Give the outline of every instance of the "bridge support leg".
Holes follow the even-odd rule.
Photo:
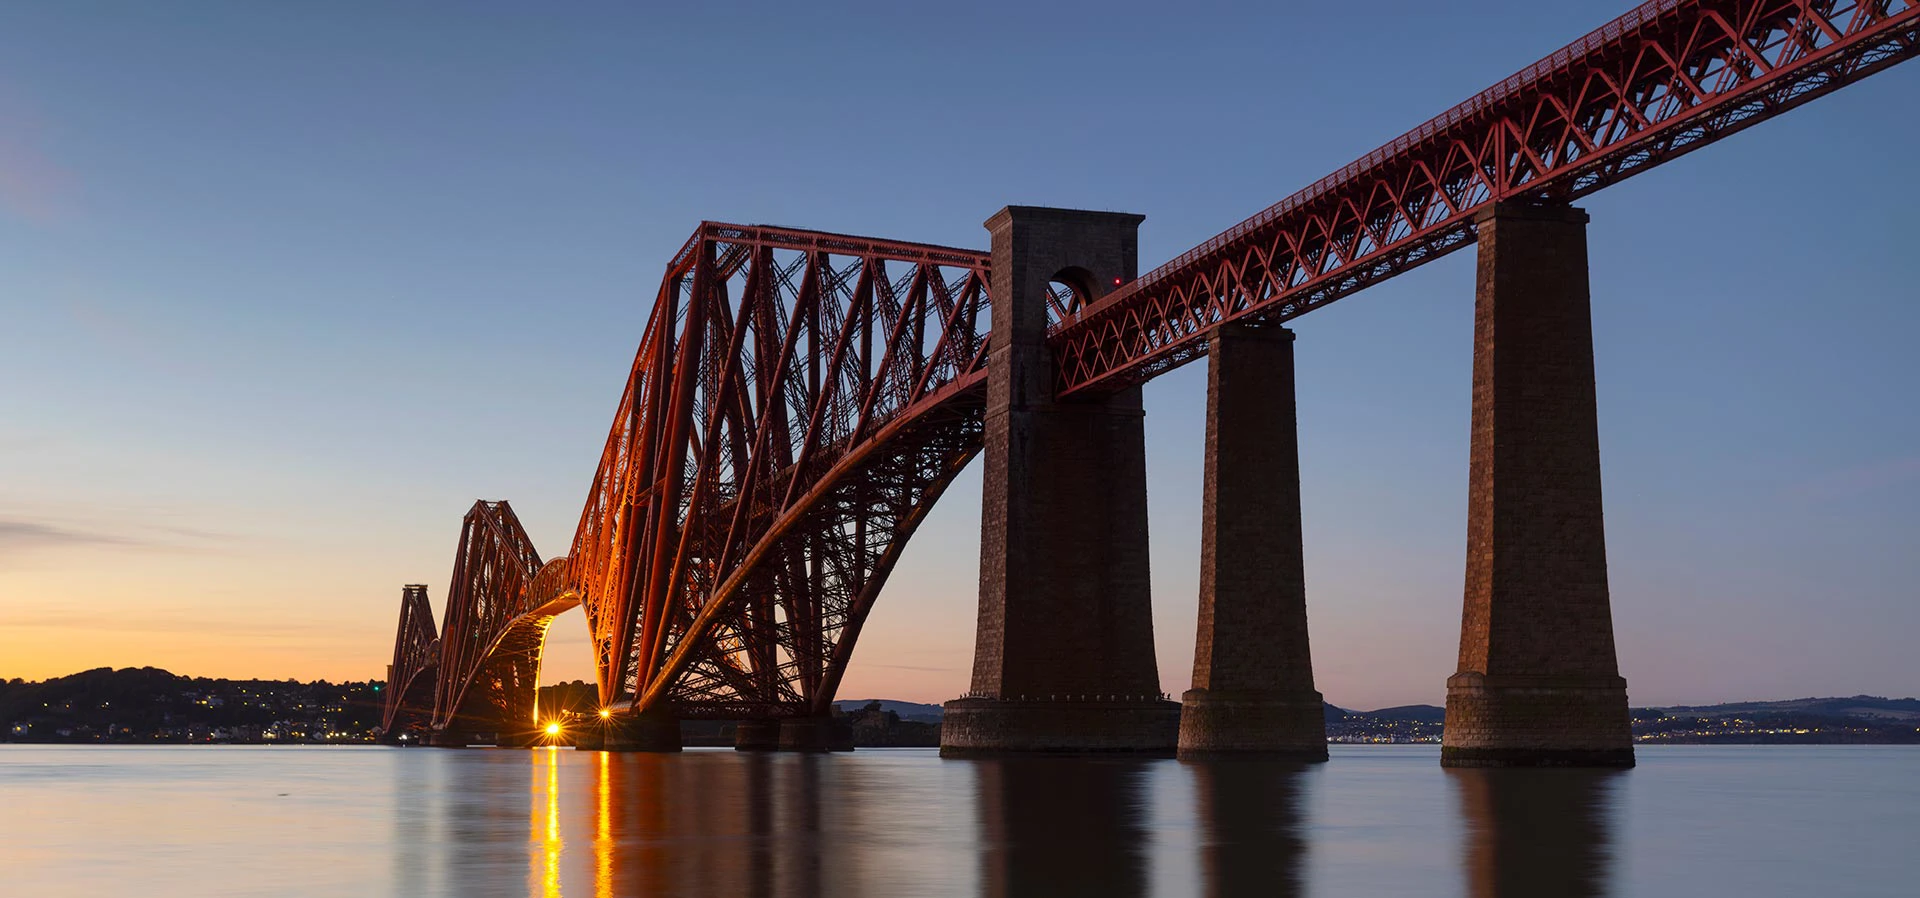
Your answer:
[[[617,714],[609,719],[602,742],[603,750],[614,751],[677,752],[682,749],[679,721],[670,712],[657,710],[631,714]]]
[[[778,749],[782,751],[817,752],[854,751],[851,726],[846,720],[823,716],[819,717],[793,718],[779,721]]]
[[[1459,672],[1449,679],[1442,761],[1445,766],[1630,766],[1634,764],[1625,683],[1618,673],[1607,583],[1584,212],[1573,208],[1499,205],[1479,218],[1467,558]]]
[[[1306,614],[1292,332],[1277,326],[1231,323],[1217,327],[1210,344],[1200,592],[1193,688],[1183,695],[1178,752],[1181,758],[1265,756],[1324,761],[1328,756],[1322,696],[1314,689]]]
[[[986,429],[979,616],[970,696],[947,703],[942,729],[942,755],[955,756],[1009,752],[1173,752],[1177,738],[1178,705],[1160,698],[1151,622],[1143,414],[1138,387],[1091,400],[1064,402],[1053,397],[1054,370],[1046,344],[1048,280],[1063,281],[1091,300],[1101,289],[1136,275],[1138,216],[1010,206],[985,223],[992,236],[992,325]]]
[[[735,732],[735,749],[742,751],[771,751],[779,748],[781,728],[781,720],[743,720],[737,724]]]

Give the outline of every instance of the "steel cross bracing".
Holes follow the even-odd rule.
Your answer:
[[[393,661],[388,665],[380,731],[383,735],[392,736],[406,730],[422,728],[429,723],[433,709],[435,679],[440,657],[440,647],[426,588],[423,584],[404,586]]]
[[[464,520],[440,636],[440,655],[432,725],[436,731],[456,730],[497,733],[534,730],[538,673],[547,629],[555,616],[578,605],[580,598],[569,590],[566,558],[543,564],[509,503],[479,501],[470,510]]]
[[[756,717],[825,714],[868,609],[915,526],[980,445],[988,311],[987,255],[981,252],[768,227],[704,223],[668,267],[571,548],[573,587],[586,605],[606,705],[672,706],[681,716]]]
[[[1649,2],[1094,303],[1051,333],[1059,395],[1100,393],[1136,384],[1201,356],[1211,327],[1237,318],[1290,319],[1473,242],[1473,217],[1497,201],[1563,204],[1800,105],[1920,53],[1920,1],[1658,0]]]

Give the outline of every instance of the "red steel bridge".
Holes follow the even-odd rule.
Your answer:
[[[464,521],[443,622],[436,634],[423,586],[405,590],[384,720],[387,733],[525,733],[537,727],[534,691],[545,630],[556,614],[581,604],[592,636],[601,704],[618,718],[817,719],[827,714],[864,622],[910,536],[954,477],[995,438],[989,432],[990,334],[999,333],[1007,279],[989,252],[779,228],[703,222],[669,261],[567,555],[543,562],[506,502],[477,502]],[[1281,323],[1479,240],[1490,209],[1560,206],[1771,118],[1920,53],[1920,0],[1656,0],[1638,7],[1141,277],[1068,266],[1049,277],[1043,303],[1053,402],[1101,402],[1208,353],[1223,325]]]

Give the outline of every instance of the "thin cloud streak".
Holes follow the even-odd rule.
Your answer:
[[[0,518],[0,557],[24,554],[35,550],[95,547],[116,547],[129,549],[192,553],[209,551],[208,547],[191,543],[235,543],[244,538],[236,535],[169,525],[156,525],[145,529],[161,536],[78,528],[55,522],[22,518]]]
[[[102,545],[136,547],[148,545],[145,541],[113,534],[75,530],[43,522],[17,519],[0,519],[0,554],[35,548]]]

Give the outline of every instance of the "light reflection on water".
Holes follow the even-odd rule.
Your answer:
[[[1627,772],[1441,770],[1430,748],[1338,747],[1328,765],[1045,759],[943,761],[928,751],[865,751],[831,757],[700,751],[663,755],[536,750],[165,748],[114,749],[0,746],[0,893],[12,895],[215,895],[844,896],[947,895],[1010,896],[1458,895],[1476,897],[1694,894],[1913,895],[1920,872],[1920,748],[1643,749],[1640,768]]]

